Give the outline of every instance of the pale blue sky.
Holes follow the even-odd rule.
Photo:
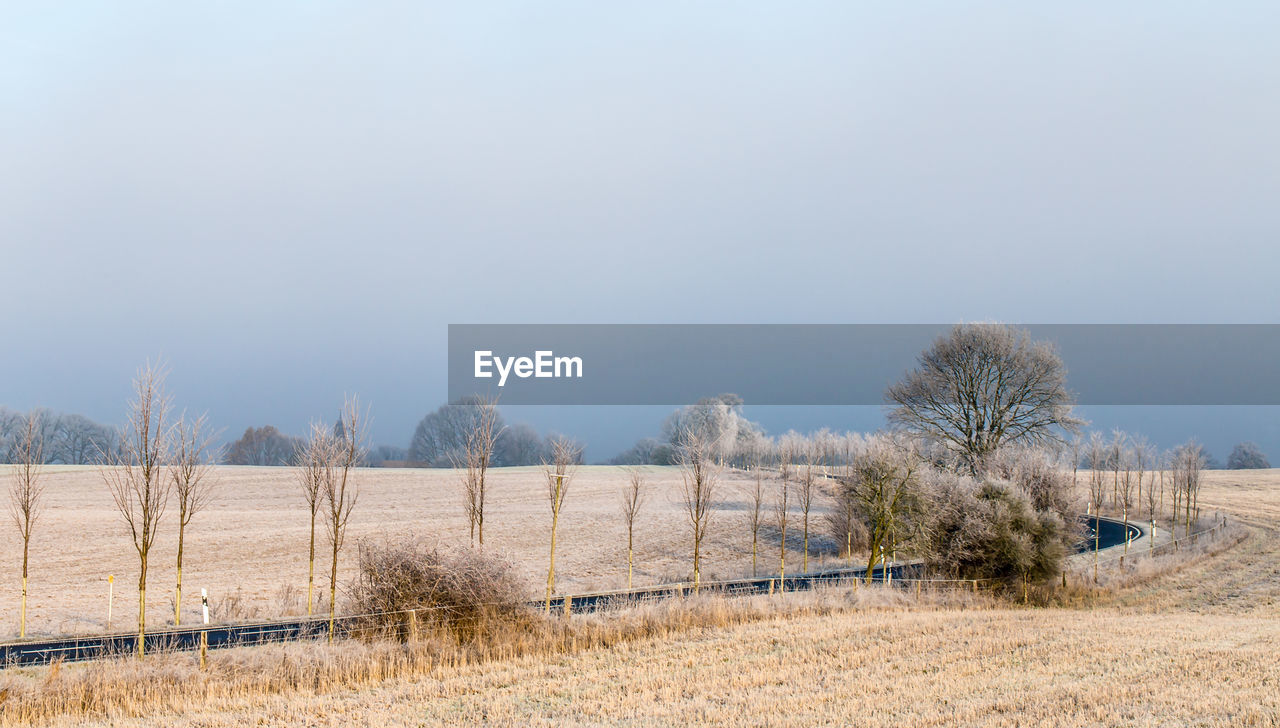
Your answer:
[[[978,319],[1036,322],[1276,322],[1280,180],[1280,6],[1268,3],[651,3],[393,4],[381,3],[117,3],[0,5],[0,264],[6,344],[0,357],[0,403],[22,408],[37,404],[118,422],[131,373],[149,355],[168,359],[178,401],[232,431],[268,421],[297,432],[309,417],[332,416],[344,391],[359,391],[373,403],[378,441],[404,443],[417,419],[443,399],[445,327],[450,322],[942,322]],[[647,428],[651,414],[530,412],[537,424],[596,434],[592,455],[603,457]]]

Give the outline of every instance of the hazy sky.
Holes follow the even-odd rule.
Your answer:
[[[0,403],[23,409],[36,404],[119,422],[132,371],[149,356],[167,359],[177,400],[233,432],[267,421],[297,432],[310,417],[333,417],[345,390],[372,401],[377,440],[404,444],[417,418],[444,399],[446,324],[453,322],[944,322],[979,319],[1034,322],[1277,322],[1280,215],[1280,7],[1273,3],[661,3],[403,3],[73,3],[0,5],[0,324]],[[594,457],[632,439],[660,413],[528,412],[535,423],[593,435]]]

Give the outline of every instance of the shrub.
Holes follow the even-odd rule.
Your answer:
[[[408,638],[409,611],[414,609],[417,626],[424,630],[434,629],[463,639],[497,626],[519,620],[529,609],[526,602],[528,589],[509,561],[473,549],[445,547],[415,536],[398,536],[378,540],[366,539],[359,542],[358,577],[350,590],[351,608],[360,616],[357,635]]]
[[[1243,442],[1235,446],[1228,458],[1226,468],[1231,469],[1266,469],[1271,467],[1269,462],[1256,443],[1250,442]]]
[[[1045,580],[1059,573],[1063,560],[1070,552],[1073,533],[1059,515],[1052,510],[1036,511],[1030,496],[1016,484],[994,479],[979,483],[967,477],[936,480],[938,505],[931,528],[930,561],[932,567],[944,573],[961,578],[978,578],[1013,581],[1024,577],[1032,581]]]

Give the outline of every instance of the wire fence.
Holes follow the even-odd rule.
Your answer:
[[[1093,570],[1093,578],[1096,583],[1098,577],[1097,572],[1101,566],[1125,566],[1127,560],[1130,565],[1136,564],[1141,559],[1147,559],[1177,553],[1186,548],[1197,544],[1206,539],[1218,540],[1228,527],[1228,518],[1222,513],[1215,517],[1213,525],[1182,536],[1176,537],[1176,526],[1170,526],[1176,538],[1161,543],[1156,543],[1156,528],[1146,535],[1149,540],[1146,547],[1133,547],[1133,542],[1137,539],[1131,539],[1124,545],[1129,546],[1122,553],[1109,555],[1105,558],[1096,558],[1079,571]],[[1117,546],[1111,549],[1121,548]]]

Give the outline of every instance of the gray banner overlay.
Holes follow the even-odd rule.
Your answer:
[[[882,405],[885,388],[915,366],[918,355],[951,326],[930,324],[882,325],[578,325],[454,324],[448,330],[448,399],[478,394],[499,397],[502,404],[641,405],[690,403],[725,391],[740,395],[748,405]],[[1037,340],[1053,342],[1068,368],[1068,386],[1082,405],[1280,405],[1280,324],[1095,324],[1017,325]],[[476,377],[477,352],[492,352],[482,356],[489,377]],[[500,387],[501,368],[508,370],[505,383]],[[545,351],[540,368],[535,357]]]

